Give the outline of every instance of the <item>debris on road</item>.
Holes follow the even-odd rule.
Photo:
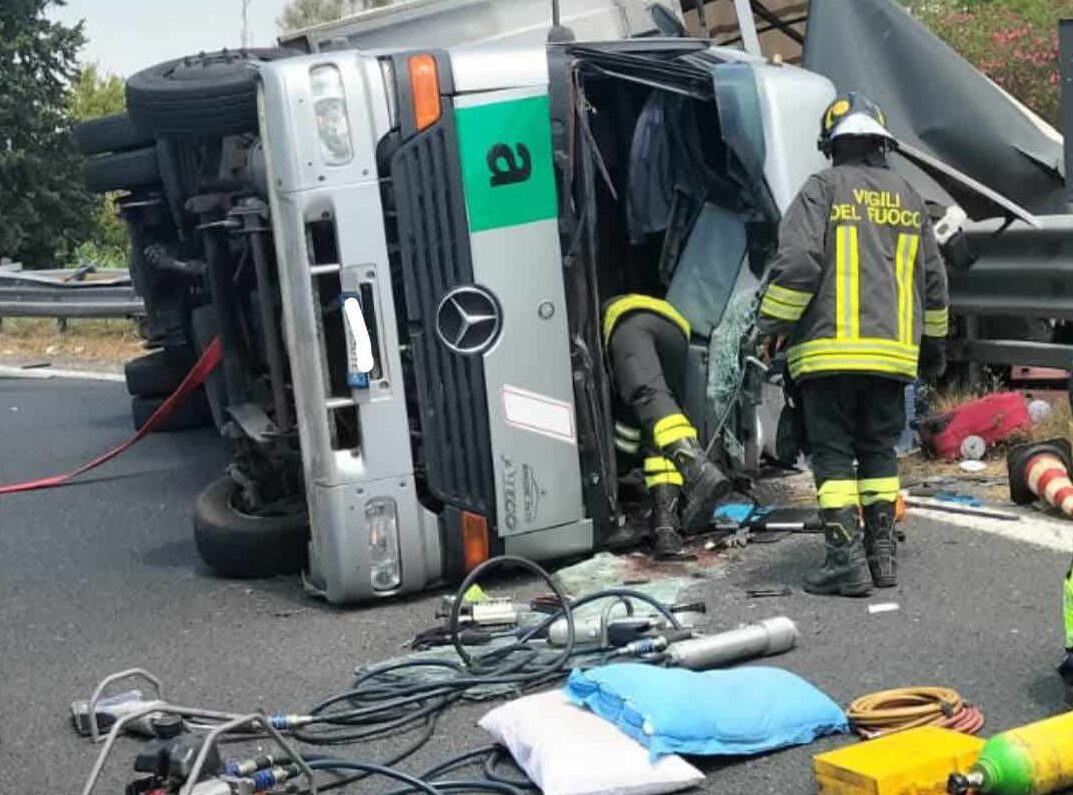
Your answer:
[[[1017,514],[941,500],[910,496],[905,499],[908,507],[942,512],[954,514],[958,514],[1016,522],[1021,521],[1021,517]]]
[[[868,610],[869,614],[878,614],[897,611],[901,608],[898,603],[890,602],[888,603],[881,603],[869,605]]]

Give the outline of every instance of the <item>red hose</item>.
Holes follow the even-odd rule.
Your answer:
[[[67,473],[25,482],[0,486],[0,495],[10,494],[63,486],[73,479],[117,457],[150,433],[163,422],[188,394],[202,385],[208,376],[218,364],[221,358],[222,348],[218,338],[212,341],[172,395],[170,395],[135,434],[125,442],[72,471]]]

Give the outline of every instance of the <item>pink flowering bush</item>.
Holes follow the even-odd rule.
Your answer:
[[[1073,18],[1073,0],[905,0],[912,12],[958,52],[1003,88],[1056,127],[1060,120],[1060,89],[1058,23],[1061,18]]]

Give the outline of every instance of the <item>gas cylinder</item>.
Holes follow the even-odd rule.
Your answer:
[[[1065,790],[1073,785],[1073,711],[1065,714],[995,735],[984,746],[977,761],[965,775],[953,773],[948,780],[948,792],[957,795],[974,791],[982,795],[1045,795]]]

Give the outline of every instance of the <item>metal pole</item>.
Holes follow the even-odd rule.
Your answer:
[[[561,23],[561,12],[559,0],[552,0],[552,22],[554,27],[559,27]]]
[[[740,29],[742,34],[743,49],[748,53],[762,58],[762,51],[754,15],[750,0],[734,0]]]
[[[249,6],[253,0],[241,0],[242,4],[242,47],[246,49],[249,45],[249,34],[248,11]]]
[[[1073,173],[1073,19],[1062,19],[1059,24],[1060,58],[1062,85],[1062,131],[1065,136],[1065,167],[1067,178],[1067,201],[1073,203],[1073,182],[1067,177]]]

